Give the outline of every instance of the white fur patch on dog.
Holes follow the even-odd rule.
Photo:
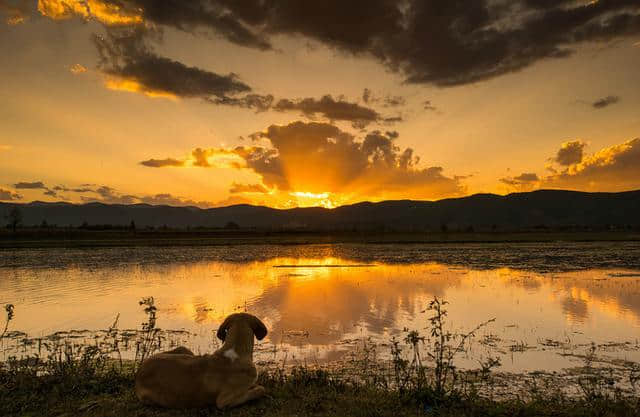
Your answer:
[[[239,357],[239,356],[233,348],[230,349],[225,351],[223,355],[231,360],[232,362]]]

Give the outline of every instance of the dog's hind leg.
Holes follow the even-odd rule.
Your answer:
[[[220,409],[238,406],[248,401],[254,400],[264,396],[266,392],[265,388],[259,385],[253,385],[246,391],[238,393],[237,391],[231,391],[221,392],[218,396],[216,402],[216,406]]]
[[[185,347],[181,346],[172,350],[164,352],[162,353],[171,354],[181,354],[194,355],[194,353],[189,349]]]

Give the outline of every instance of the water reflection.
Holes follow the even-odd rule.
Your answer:
[[[480,322],[495,317],[496,323],[479,336],[491,335],[507,346],[511,343],[537,344],[541,340],[569,340],[575,343],[622,341],[635,340],[640,329],[640,275],[621,269],[594,269],[579,271],[540,273],[509,268],[477,269],[433,263],[387,263],[378,261],[363,263],[329,254],[321,257],[290,256],[241,262],[203,261],[174,263],[73,266],[62,268],[0,268],[0,303],[10,302],[16,305],[16,317],[11,326],[33,335],[45,335],[62,329],[105,329],[119,312],[121,328],[135,328],[144,320],[137,302],[141,297],[153,295],[159,308],[159,326],[163,328],[184,329],[203,335],[201,350],[210,349],[210,335],[225,316],[234,311],[249,311],[263,318],[270,330],[267,343],[296,349],[298,355],[312,354],[332,358],[346,341],[369,336],[382,343],[406,328],[423,330],[427,324],[426,305],[435,296],[446,298],[450,303],[449,319],[455,329],[470,329]],[[561,366],[568,359],[545,356],[540,352],[522,352],[519,359],[510,354],[514,367],[548,365],[554,361]]]

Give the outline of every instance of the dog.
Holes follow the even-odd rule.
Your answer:
[[[195,355],[185,347],[179,347],[173,350],[153,355],[144,361],[136,375],[135,386],[136,397],[144,404],[161,406],[168,408],[196,408],[215,405],[220,409],[237,406],[249,401],[262,397],[265,393],[264,387],[255,384],[257,379],[257,371],[253,361],[254,336],[261,341],[267,334],[267,328],[257,317],[246,313],[236,313],[227,317],[217,331],[217,337],[224,342],[222,347],[210,355]]]

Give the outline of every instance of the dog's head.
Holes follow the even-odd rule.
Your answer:
[[[267,334],[267,328],[259,318],[247,313],[236,313],[228,316],[220,326],[217,332],[217,336],[220,340],[225,341],[228,330],[233,326],[240,324],[246,324],[252,329],[255,336],[258,340],[262,340]]]

